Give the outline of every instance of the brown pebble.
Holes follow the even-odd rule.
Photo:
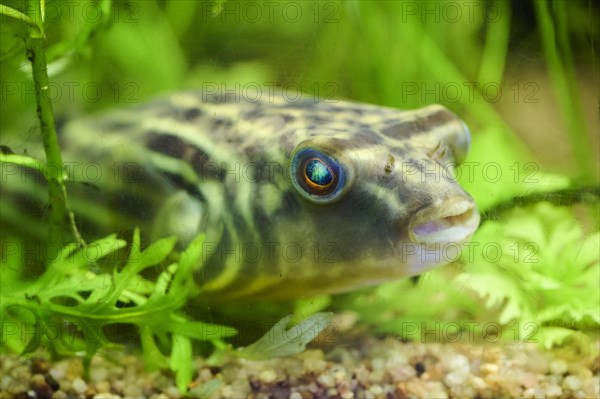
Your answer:
[[[600,355],[597,355],[594,360],[591,367],[591,371],[595,374],[596,374],[600,372]]]
[[[58,391],[60,389],[60,385],[58,381],[57,382],[51,374],[45,374],[44,377],[45,381],[54,391]]]
[[[30,369],[32,374],[43,374],[47,373],[50,369],[51,368],[51,364],[47,359],[41,358],[33,358],[31,364]]]
[[[417,377],[419,377],[425,372],[426,368],[423,362],[418,361],[420,362],[416,362],[414,366],[415,368]]]
[[[268,390],[269,396],[269,398],[277,399],[281,399],[288,398],[290,395],[291,390],[289,385],[288,383],[284,381],[279,381],[281,382],[278,382]]]
[[[252,390],[256,392],[260,390],[261,386],[262,385],[260,381],[252,379],[250,380],[249,381],[249,385]]]
[[[30,383],[30,387],[35,393],[37,399],[51,399],[54,391],[51,387],[47,384],[43,375],[38,373],[39,374],[34,374],[31,378]]]

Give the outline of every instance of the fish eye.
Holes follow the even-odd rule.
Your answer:
[[[292,180],[296,189],[304,196],[313,201],[321,203],[329,203],[339,198],[343,191],[346,180],[345,172],[343,166],[334,158],[320,151],[313,149],[308,148],[298,151],[293,157],[291,166]]]

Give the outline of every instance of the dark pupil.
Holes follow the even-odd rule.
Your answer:
[[[333,179],[331,172],[321,161],[317,160],[312,160],[307,163],[306,169],[306,175],[313,183],[317,185],[324,186],[328,185]]]

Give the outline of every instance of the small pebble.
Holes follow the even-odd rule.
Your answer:
[[[584,399],[600,397],[600,377],[594,373],[595,356],[577,355],[565,348],[547,351],[530,345],[517,344],[493,345],[425,343],[415,342],[404,343],[392,337],[381,339],[364,337],[360,343],[333,349],[315,349],[293,356],[262,361],[253,361],[232,357],[225,357],[224,363],[218,367],[207,366],[206,359],[194,358],[195,372],[193,385],[206,384],[216,379],[220,382],[211,392],[212,398],[236,399],[243,397],[252,397],[256,399],[281,398],[304,399],[335,397],[343,399],[359,398],[363,399],[418,398],[433,397],[441,399],[471,397],[485,399],[498,397]],[[14,355],[0,354],[0,399],[43,398],[62,399],[73,398],[104,399],[129,398],[174,399],[194,396],[181,394],[176,387],[175,376],[167,371],[146,372],[141,358],[112,352],[92,359],[91,378],[89,383],[84,381],[81,358],[64,359],[55,363],[43,361],[45,354],[35,355],[36,361]]]
[[[468,372],[463,369],[454,371],[448,373],[444,379],[444,383],[445,383],[450,386],[461,385],[465,382],[468,377]]]
[[[143,396],[143,393],[141,387],[135,384],[129,384],[125,386],[123,390],[123,394],[127,397],[139,397]]]
[[[564,389],[572,391],[576,391],[581,389],[583,384],[582,383],[581,379],[577,376],[573,375],[568,375],[563,381],[563,387]]]
[[[83,379],[79,378],[75,378],[72,382],[71,386],[73,390],[77,393],[81,395],[83,395],[87,389],[87,385]]]
[[[52,398],[54,390],[49,386],[45,380],[45,377],[41,374],[34,374],[31,378],[30,383],[30,387],[35,393],[35,397],[38,399],[48,399]]]
[[[107,379],[108,375],[108,371],[106,368],[102,367],[92,367],[91,371],[90,372],[90,377],[91,381],[104,381]]]
[[[51,387],[53,391],[58,391],[60,388],[60,383],[53,378],[52,375],[48,374],[46,374],[45,373],[44,378],[47,384]]]
[[[66,393],[64,391],[60,390],[53,393],[52,399],[67,399],[68,397]]]
[[[469,367],[469,361],[467,357],[466,356],[459,354],[455,354],[457,355],[452,356],[448,359],[446,363],[447,367],[451,370],[458,369],[468,369]]]
[[[312,359],[305,359],[303,363],[303,369],[307,372],[321,373],[326,367],[327,363],[325,360],[319,359],[314,359],[310,358]]]
[[[382,387],[378,385],[373,385],[367,390],[371,393],[376,396],[379,396],[383,394],[383,392],[384,392]]]
[[[554,359],[550,364],[549,368],[551,373],[557,375],[562,375],[566,373],[568,369],[568,365],[566,361],[562,359]]]
[[[335,383],[333,376],[327,373],[323,374],[321,374],[317,379],[320,384],[326,387],[332,387],[336,384]]]
[[[562,388],[559,386],[555,384],[551,384],[546,387],[546,392],[545,396],[548,398],[556,398],[560,396],[563,392]]]
[[[109,393],[98,393],[91,398],[96,399],[121,399],[121,396],[115,394]]]
[[[96,391],[99,393],[106,393],[110,392],[110,383],[107,381],[100,381],[95,384]]]
[[[276,380],[277,376],[275,371],[271,369],[263,371],[259,375],[259,379],[263,382],[268,384],[273,382]]]
[[[170,398],[174,398],[176,399],[181,397],[181,395],[178,388],[175,386],[168,386],[164,391],[165,394]]]
[[[44,374],[48,372],[50,370],[52,363],[46,359],[40,358],[34,358],[31,363],[31,367],[30,368],[32,373]]]
[[[290,395],[289,399],[303,399],[302,395],[298,392],[296,391],[292,391]]]

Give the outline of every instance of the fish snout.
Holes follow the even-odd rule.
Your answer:
[[[469,197],[465,195],[458,198],[446,200],[439,205],[431,205],[417,211],[410,220],[409,225],[409,236],[412,242],[419,244],[446,244],[455,243],[459,244],[464,242],[471,237],[478,227],[480,220],[480,216],[473,200]]]

